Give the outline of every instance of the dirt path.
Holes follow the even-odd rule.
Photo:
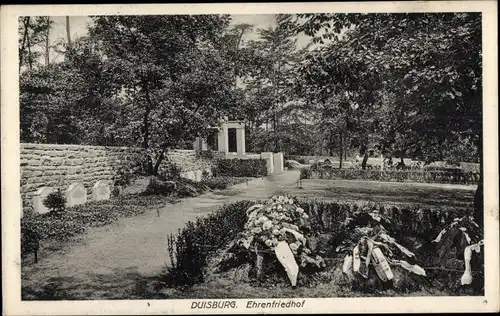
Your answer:
[[[180,203],[167,205],[159,211],[159,218],[155,209],[131,218],[123,218],[113,224],[89,230],[82,242],[72,245],[67,253],[57,252],[43,258],[36,264],[23,268],[23,299],[134,299],[154,296],[155,276],[162,271],[169,259],[166,248],[168,234],[184,227],[187,222],[212,211],[225,204],[241,200],[265,199],[287,188],[294,187],[299,175],[298,171],[291,171],[283,174],[236,185],[220,193],[209,193],[193,198],[184,199]]]

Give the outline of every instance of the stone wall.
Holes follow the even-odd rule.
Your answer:
[[[139,148],[66,145],[42,144],[30,144],[22,143],[20,155],[21,165],[21,195],[23,199],[31,197],[39,187],[50,187],[66,189],[73,183],[82,183],[90,195],[92,186],[98,181],[112,181],[118,170],[123,169],[128,170],[136,167],[141,160],[143,150]],[[183,172],[190,171],[211,169],[212,162],[220,156],[218,152],[200,154],[192,150],[174,150],[169,153],[165,161],[169,161],[180,167]]]

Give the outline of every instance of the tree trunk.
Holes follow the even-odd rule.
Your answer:
[[[362,169],[365,170],[367,165],[368,157],[368,149],[366,145],[362,145],[360,151],[361,154],[364,155],[362,163]]]
[[[343,145],[343,132],[340,132],[340,152],[339,159],[340,157],[339,162],[339,169],[342,169],[342,162],[344,153],[343,152],[344,148],[343,150],[344,143]]]
[[[66,33],[67,37],[68,47],[71,48],[71,40],[70,27],[70,23],[69,16],[66,16]]]
[[[45,66],[48,67],[50,62],[50,48],[49,44],[50,26],[50,16],[48,16],[47,19],[47,29],[46,33],[45,52]]]
[[[25,48],[29,29],[28,30],[29,21],[30,17],[26,17],[23,21],[24,27],[24,31],[22,44],[20,49],[19,50],[19,59],[20,57],[19,64],[19,70],[20,70],[23,63],[23,59],[24,53]]]
[[[156,175],[158,174],[158,171],[161,164],[165,157],[164,151],[162,151],[158,157],[155,163],[153,170],[153,174]]]
[[[328,138],[330,138],[328,146],[329,151],[329,155],[332,156],[333,156],[334,152],[333,154],[333,146],[334,136],[333,132],[330,132],[330,137]]]
[[[484,176],[483,178],[484,173],[483,166],[483,157],[482,144],[480,139],[478,146],[480,157],[479,164],[480,162],[480,174],[478,186],[475,193],[474,200],[474,212],[473,216],[475,221],[483,231],[484,229],[484,193],[483,184]]]
[[[367,162],[369,157],[368,152],[368,150],[365,150],[365,151],[362,163],[362,169],[365,170],[366,170]]]
[[[146,98],[146,104],[144,113],[143,118],[143,148],[147,151],[149,148],[149,139],[150,135],[149,124],[149,117],[151,110],[152,103],[149,95],[149,91],[146,83],[145,85],[143,86]],[[154,175],[154,169],[152,159],[150,155],[148,153],[147,162],[147,173],[151,175]]]
[[[403,153],[401,153],[401,158],[400,156],[401,164],[402,167],[405,166],[403,155]]]
[[[32,70],[32,63],[33,63],[31,51],[31,44],[29,34],[28,35],[27,39],[28,53],[28,61],[29,69]],[[27,28],[29,31],[30,24],[30,20],[28,17],[27,24]]]

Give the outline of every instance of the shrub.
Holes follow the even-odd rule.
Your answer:
[[[57,190],[47,195],[43,202],[43,205],[48,208],[51,212],[55,213],[59,213],[64,211],[66,207],[66,198],[63,192],[59,189],[57,189]]]
[[[214,159],[215,156],[213,151],[211,150],[197,150],[195,153],[196,158],[206,160],[210,160]]]
[[[34,263],[38,262],[38,251],[40,247],[40,235],[36,229],[28,222],[21,220],[21,256],[24,257],[32,252],[34,256]]]
[[[130,184],[134,176],[133,175],[130,171],[123,168],[120,168],[116,173],[114,177],[113,182],[114,186],[126,186]]]
[[[175,180],[181,178],[181,175],[182,169],[178,166],[170,162],[165,162],[160,168],[160,176],[166,179],[171,180]]]
[[[229,205],[225,205],[215,212],[205,217],[199,218],[194,222],[188,222],[185,228],[180,231],[177,235],[171,234],[169,237],[167,246],[170,257],[171,266],[167,275],[168,281],[171,285],[191,285],[195,283],[203,281],[203,271],[209,256],[224,247],[242,231],[247,220],[246,209],[254,203],[250,201],[241,201]]]
[[[312,177],[312,170],[309,168],[302,168],[300,171],[300,179],[311,179]]]
[[[211,173],[206,170],[203,170],[202,175],[202,179],[204,180],[212,178],[212,177]]]
[[[146,189],[144,193],[144,195],[167,195],[167,196],[171,195],[177,190],[177,186],[176,182],[170,181],[165,181],[156,177],[150,177],[149,182]]]
[[[265,160],[261,159],[218,159],[212,173],[215,177],[222,176],[245,177],[262,177],[267,175],[267,165]]]
[[[225,189],[230,186],[248,181],[248,179],[240,177],[241,178],[233,177],[213,177],[215,178],[204,179],[200,182],[201,184],[202,185],[207,187],[213,190],[221,190]]]
[[[113,186],[112,190],[111,191],[111,196],[114,197],[118,197],[120,194],[120,190],[118,186]]]

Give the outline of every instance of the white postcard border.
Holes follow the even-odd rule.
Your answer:
[[[1,7],[1,86],[2,214],[2,278],[4,315],[69,315],[92,314],[112,315],[123,314],[234,314],[279,313],[332,313],[423,312],[499,311],[499,277],[498,172],[498,118],[497,7],[497,1],[426,1],[404,2],[389,2],[287,3],[235,4],[183,4],[169,5],[159,4],[137,5],[49,5],[5,6]],[[485,260],[486,272],[484,297],[427,297],[339,298],[306,298],[304,308],[249,309],[245,307],[249,299],[235,299],[238,309],[191,309],[192,300],[124,300],[100,301],[21,301],[20,271],[19,204],[20,197],[19,186],[20,173],[18,60],[17,55],[17,17],[24,15],[92,15],[115,14],[183,14],[229,13],[233,14],[354,12],[450,12],[454,11],[483,12],[483,82],[484,100],[483,107],[485,224]],[[261,302],[271,302],[275,299],[251,300]],[[305,300],[297,297],[295,301]],[[280,299],[285,302],[291,299]]]

